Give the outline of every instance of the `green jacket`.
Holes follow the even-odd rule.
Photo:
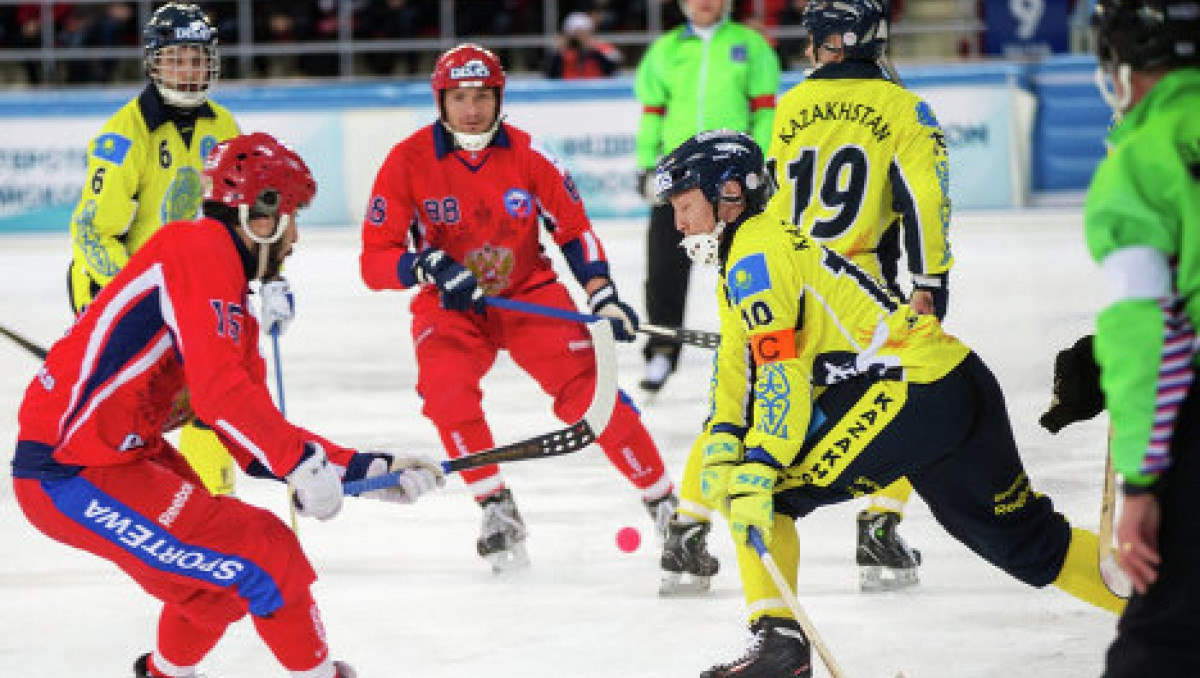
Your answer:
[[[1086,241],[1093,258],[1101,264],[1113,301],[1098,315],[1095,348],[1112,425],[1111,455],[1128,488],[1149,486],[1169,465],[1168,451],[1180,405],[1188,390],[1196,362],[1192,341],[1200,321],[1200,114],[1200,69],[1173,69],[1109,132],[1110,155],[1099,165],[1088,192],[1085,213]]]
[[[764,150],[769,142],[780,78],[780,66],[777,55],[759,32],[735,22],[724,20],[706,42],[685,23],[655,40],[638,66],[634,91],[643,108],[637,139],[637,163],[640,168],[651,169],[658,159],[698,132],[719,129],[731,129],[751,134]]]

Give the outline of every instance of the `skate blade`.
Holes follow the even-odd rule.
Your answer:
[[[917,568],[896,569],[879,566],[860,566],[860,591],[865,592],[884,592],[901,590],[917,586],[920,582]]]
[[[660,597],[682,597],[702,595],[708,593],[711,589],[711,576],[690,576],[685,581],[683,573],[667,572],[662,578],[658,592]]]
[[[515,542],[510,549],[489,554],[486,558],[492,566],[493,573],[498,575],[527,569],[530,565],[530,561],[524,542]]]

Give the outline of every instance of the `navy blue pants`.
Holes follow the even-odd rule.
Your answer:
[[[1118,635],[1108,651],[1105,678],[1194,678],[1200,675],[1200,525],[1196,515],[1196,492],[1200,485],[1200,398],[1194,386],[1180,410],[1178,427],[1172,437],[1171,451],[1172,466],[1154,489],[1162,512],[1159,540],[1161,560],[1158,578],[1145,595],[1133,594],[1118,624]]]
[[[944,378],[931,384],[909,384],[907,398],[894,419],[867,440],[859,455],[826,487],[806,485],[776,494],[777,511],[800,518],[819,506],[839,502],[871,492],[906,475],[935,518],[952,536],[991,563],[1025,583],[1039,587],[1052,583],[1062,568],[1070,541],[1070,527],[1065,518],[1054,510],[1050,498],[1034,492],[1021,462],[1000,386],[985,363],[973,353]],[[856,415],[872,382],[861,378],[830,387],[816,402],[828,419],[811,437],[800,457],[822,450],[825,434],[843,417]]]

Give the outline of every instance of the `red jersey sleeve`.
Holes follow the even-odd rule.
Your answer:
[[[179,246],[163,250],[163,304],[183,365],[193,410],[199,418],[212,426],[229,445],[244,469],[254,459],[280,478],[291,471],[302,455],[305,441],[321,441],[331,459],[343,462],[353,451],[332,444],[288,423],[273,403],[265,381],[265,372],[258,346],[259,326],[247,309],[246,279],[239,256],[232,241],[216,222],[209,221],[183,227],[193,231],[179,233]]]
[[[362,250],[360,256],[360,270],[364,283],[372,290],[403,289],[415,285],[415,280],[400,272],[400,259],[410,251],[410,228],[415,217],[409,174],[410,170],[405,144],[401,143],[393,148],[377,173],[362,226]]]

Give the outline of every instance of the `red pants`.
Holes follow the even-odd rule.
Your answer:
[[[553,400],[554,414],[564,422],[575,422],[586,412],[594,393],[595,361],[589,333],[579,323],[489,308],[485,315],[440,309],[434,295],[420,295],[413,304],[413,336],[419,371],[417,389],[424,402],[423,413],[437,426],[449,456],[457,457],[495,446],[483,414],[480,382],[494,364],[499,349],[507,350],[514,361],[531,376]],[[662,495],[671,489],[659,451],[629,401],[621,393],[608,426],[596,441],[616,468],[646,495]],[[562,285],[555,282],[516,296],[518,300],[566,309],[576,310],[568,293]],[[502,487],[495,465],[461,473],[478,499]]]
[[[309,588],[317,577],[294,534],[273,514],[228,496],[213,497],[173,449],[168,448],[153,458],[118,466],[87,468],[74,477],[52,480],[14,479],[15,495],[28,520],[49,537],[113,562],[164,605],[158,632],[158,653],[173,665],[195,666],[214,647],[228,625],[251,613],[259,634],[287,670],[306,671],[322,664],[329,652]]]

